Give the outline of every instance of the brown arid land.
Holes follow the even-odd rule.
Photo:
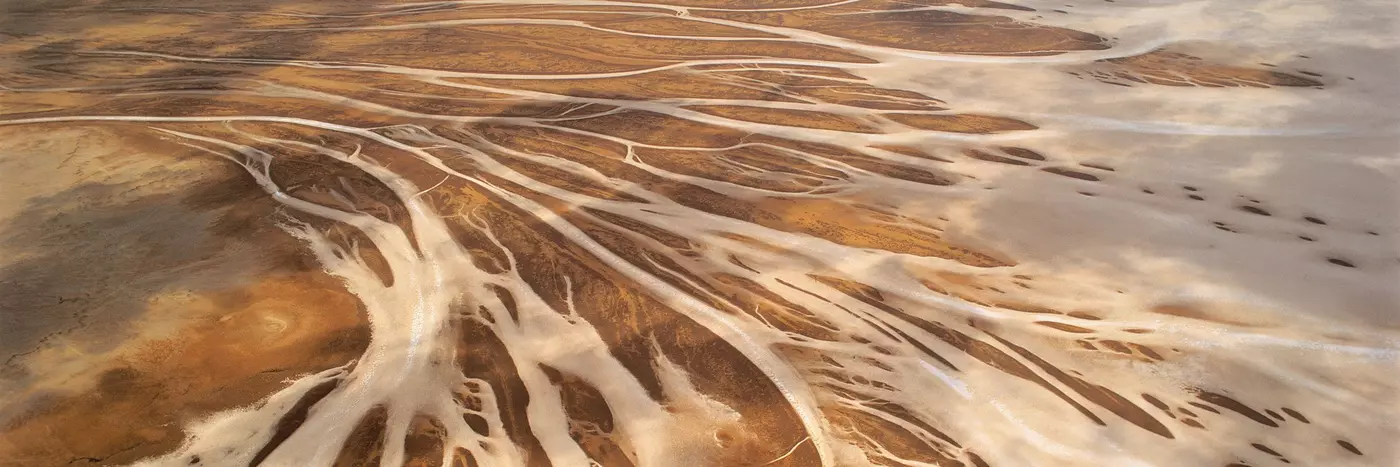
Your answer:
[[[1400,65],[1400,12],[1387,2],[1148,1],[624,0],[287,1],[15,0],[0,3],[0,466],[654,466],[1395,465],[1400,427],[1400,246],[1400,91],[1387,84]]]

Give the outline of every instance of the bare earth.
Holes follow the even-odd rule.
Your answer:
[[[1400,428],[1400,100],[1400,8],[1387,1],[1202,0],[1197,2],[984,0],[536,0],[513,2],[14,0],[0,4],[0,466],[880,466],[1163,465],[1199,466],[1396,465]]]

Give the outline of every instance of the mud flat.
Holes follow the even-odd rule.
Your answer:
[[[707,0],[641,1],[254,2],[20,1],[0,9],[0,416],[0,465],[583,466],[1391,465],[1396,461],[1400,278],[1397,90],[1387,84],[1400,63],[1399,12],[1385,2],[1207,1],[1168,5],[1147,2]]]

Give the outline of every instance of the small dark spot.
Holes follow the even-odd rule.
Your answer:
[[[1199,190],[1196,187],[1183,185],[1182,187],[1184,190],[1194,192]]]
[[[981,151],[972,149],[964,150],[964,155],[976,159],[990,162],[1001,163],[1011,165],[1026,166],[1030,164],[1023,161]]]
[[[1083,191],[1079,191],[1078,193],[1082,195],[1088,196],[1092,197],[1097,196],[1095,193]]]
[[[1281,410],[1288,415],[1304,423],[1311,423],[1308,419],[1300,413],[1290,408],[1285,407],[1281,409]]]
[[[1346,79],[1350,80],[1354,80],[1356,79],[1352,77],[1348,77]]]
[[[1260,65],[1268,67],[1276,67],[1277,65],[1270,63],[1260,63]]]
[[[1310,216],[1305,216],[1304,219],[1309,222],[1320,225],[1327,225],[1326,222],[1316,217]]]
[[[1254,206],[1247,205],[1243,206],[1239,206],[1238,208],[1243,211],[1258,215],[1267,216],[1272,216],[1269,212],[1263,209]]]
[[[1333,264],[1350,268],[1355,268],[1355,265],[1349,261],[1338,258],[1328,258],[1328,262]]]
[[[1297,238],[1298,238],[1305,241],[1311,242],[1315,241],[1315,239],[1311,237],[1302,235],[1297,236]]]
[[[1100,181],[1099,177],[1086,173],[1059,167],[1047,167],[1040,170],[1054,174],[1076,179],[1087,181]]]
[[[1081,163],[1080,165],[1082,166],[1111,172],[1116,170],[1113,168],[1105,165],[1092,163]]]
[[[1144,193],[1149,194],[1155,194],[1155,192],[1153,190],[1145,188],[1144,187],[1141,191]]]
[[[1056,10],[1052,10],[1052,11],[1063,14],[1068,14],[1067,12],[1063,10],[1055,9]]]
[[[1372,236],[1379,236],[1380,234],[1378,232],[1374,231],[1367,231],[1366,233]]]
[[[1259,443],[1252,443],[1251,446],[1261,451],[1278,457],[1282,457],[1282,454],[1278,453],[1279,452],[1273,450],[1267,446]]]
[[[1009,155],[1020,158],[1041,161],[1045,161],[1046,157],[1034,151],[1028,149],[1016,147],[1007,147],[1003,146],[997,148]]]
[[[1311,57],[1304,55],[1297,55],[1298,59],[1299,58],[1309,59]]]
[[[1361,451],[1355,446],[1351,443],[1347,441],[1343,440],[1336,440],[1337,444],[1343,448],[1351,452],[1356,455],[1363,455]]]
[[[1144,400],[1163,411],[1169,411],[1169,406],[1160,400],[1150,394],[1142,393],[1141,396]]]
[[[1317,77],[1321,77],[1322,75],[1318,73],[1308,71],[1304,71],[1300,70],[1298,72],[1305,75]]]
[[[1203,201],[1205,199],[1204,198],[1198,195],[1193,194],[1188,196],[1191,199],[1199,201]]]
[[[192,465],[200,463],[201,459],[200,457],[196,455],[191,457],[189,463],[190,464]]]

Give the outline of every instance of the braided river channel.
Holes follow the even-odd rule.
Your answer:
[[[1400,9],[1392,0],[473,0],[420,2],[271,0],[7,0],[0,4],[0,466],[737,466],[1394,466],[1400,462]]]

